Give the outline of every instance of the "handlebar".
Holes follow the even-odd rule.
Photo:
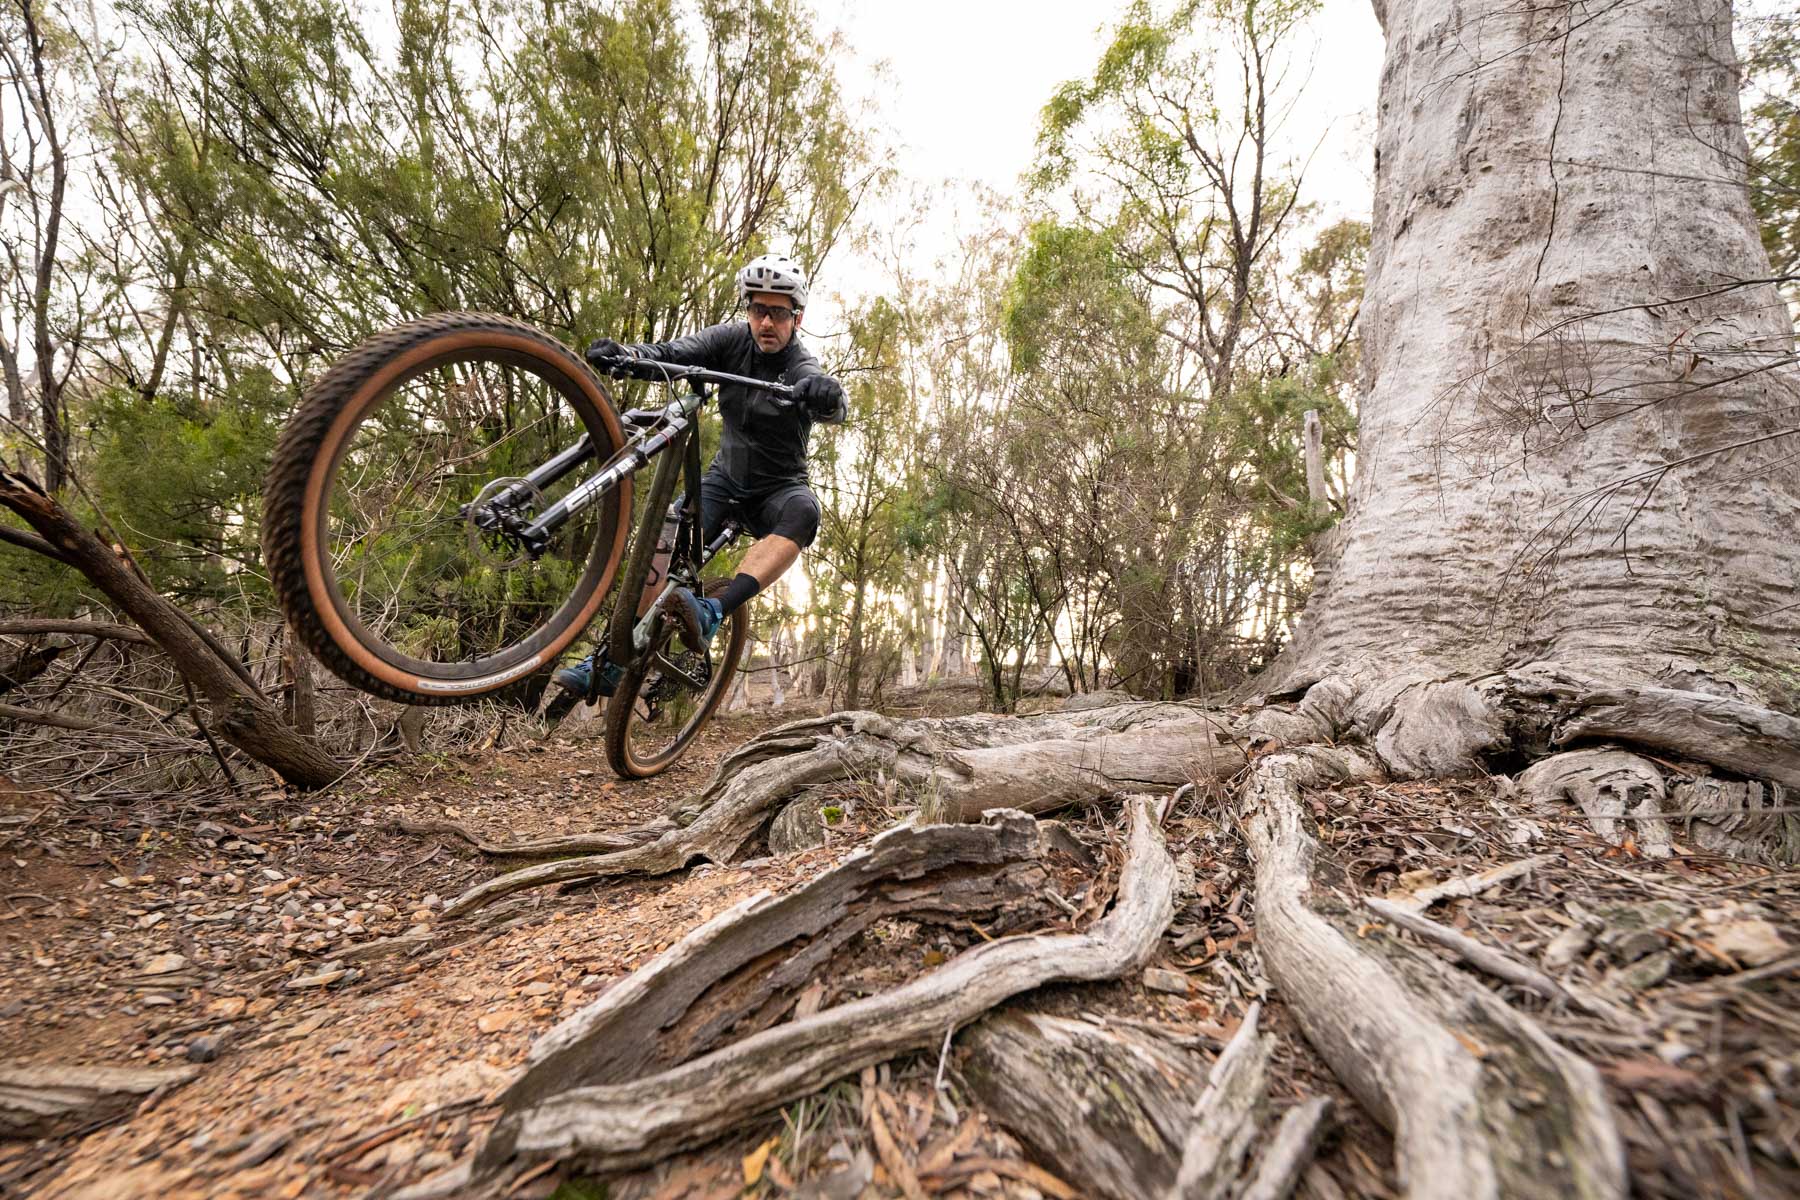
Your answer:
[[[687,382],[697,387],[704,385],[736,384],[754,390],[762,391],[789,403],[795,401],[795,389],[790,385],[697,367],[668,363],[653,359],[632,357],[589,359],[596,370],[615,379],[632,379],[668,384]]]

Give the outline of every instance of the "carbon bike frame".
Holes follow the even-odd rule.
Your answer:
[[[779,400],[794,403],[791,386],[703,368],[678,366],[647,359],[616,360],[605,372],[616,378],[633,378],[669,384],[687,382],[690,391],[654,414],[642,409],[626,414],[627,422],[639,430],[600,469],[530,522],[518,512],[521,506],[594,456],[589,434],[487,500],[480,508],[462,514],[482,529],[510,539],[535,560],[545,552],[554,533],[568,521],[677,442],[691,428],[693,418],[711,396],[707,388],[729,383],[768,393]],[[629,419],[643,412],[641,427]]]

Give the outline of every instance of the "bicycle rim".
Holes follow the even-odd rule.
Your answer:
[[[747,636],[747,625],[741,610],[728,616],[715,636],[709,653],[688,652],[674,639],[665,621],[651,648],[625,675],[607,710],[607,747],[609,760],[617,773],[630,778],[646,778],[660,773],[679,760],[723,702],[732,685]]]

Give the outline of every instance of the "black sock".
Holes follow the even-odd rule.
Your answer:
[[[728,615],[755,596],[761,589],[760,583],[751,575],[739,572],[727,586],[724,591],[715,598],[722,608],[722,615]]]

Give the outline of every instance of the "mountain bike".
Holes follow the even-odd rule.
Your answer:
[[[702,588],[701,571],[741,533],[730,522],[707,544],[701,529],[698,415],[718,384],[741,383],[792,404],[792,389],[781,384],[643,359],[584,361],[554,339],[522,322],[491,314],[448,313],[401,324],[356,348],[311,386],[280,439],[265,489],[263,547],[277,599],[297,637],[337,676],[367,693],[408,704],[451,705],[491,695],[554,665],[614,597],[601,644],[621,674],[605,709],[605,743],[611,766],[627,778],[655,776],[679,759],[727,695],[748,634],[743,609],[732,613],[706,647],[683,647],[664,609],[676,587]],[[618,413],[598,370],[611,377],[686,387],[666,405]],[[634,477],[655,462],[631,538]]]

